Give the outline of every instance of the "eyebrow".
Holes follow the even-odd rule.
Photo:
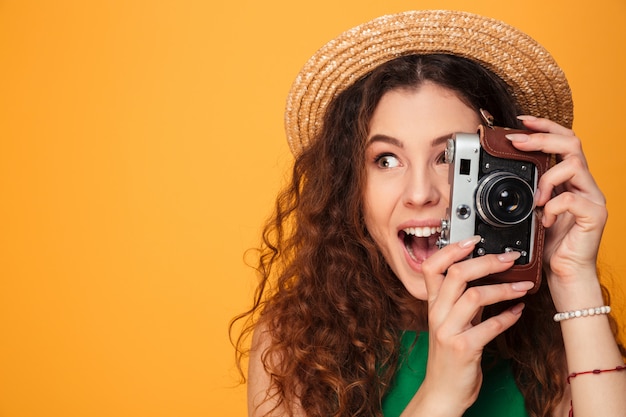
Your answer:
[[[377,134],[368,139],[366,146],[368,146],[374,142],[382,142],[390,144],[396,146],[400,148],[404,148],[403,142],[396,138],[387,135],[381,134]],[[449,133],[435,138],[431,142],[431,146],[436,147],[444,143],[452,137],[453,133]]]

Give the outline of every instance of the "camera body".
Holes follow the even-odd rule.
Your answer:
[[[490,275],[476,282],[477,285],[488,283],[511,282],[526,280],[536,282],[532,292],[538,289],[541,278],[541,263],[543,252],[544,230],[540,221],[540,212],[534,208],[534,195],[539,178],[550,166],[552,156],[538,152],[523,152],[516,149],[504,135],[511,133],[526,133],[530,132],[481,125],[475,134],[457,133],[447,142],[445,162],[449,163],[450,205],[442,222],[442,229],[438,244],[440,248],[452,242],[456,242],[478,234],[482,237],[470,257],[481,256],[492,253],[498,254],[508,251],[517,251],[521,254],[512,268],[502,273]]]

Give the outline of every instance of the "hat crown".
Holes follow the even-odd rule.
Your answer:
[[[525,33],[499,20],[467,12],[446,10],[420,10],[382,16],[348,30],[326,44],[309,59],[295,79],[288,96],[285,114],[285,125],[288,142],[293,153],[297,155],[314,139],[320,130],[324,114],[331,100],[359,79],[381,64],[404,55],[441,53],[455,55],[470,59],[490,70],[504,80],[511,88],[517,102],[526,113],[550,119],[571,128],[573,120],[573,103],[568,82],[563,72],[546,49]]]

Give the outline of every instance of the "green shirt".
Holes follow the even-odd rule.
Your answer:
[[[483,370],[483,383],[477,401],[465,412],[464,417],[528,417],[525,407],[523,398],[514,380],[508,361],[499,361]],[[402,412],[415,394],[425,378],[428,349],[428,333],[421,333],[415,341],[416,333],[408,331],[403,334],[401,342],[401,362],[392,387],[383,400],[383,413],[385,417],[398,417]]]

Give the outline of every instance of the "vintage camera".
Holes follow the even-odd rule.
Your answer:
[[[472,257],[517,250],[521,255],[512,268],[502,273],[491,275],[476,282],[478,284],[528,280],[536,282],[532,293],[538,289],[541,278],[541,263],[543,252],[544,230],[540,221],[540,213],[534,208],[534,194],[539,179],[550,166],[551,156],[538,152],[520,152],[503,136],[510,133],[529,132],[481,125],[475,134],[457,133],[447,142],[445,162],[450,164],[449,179],[451,187],[450,206],[442,223],[442,230],[438,243],[439,247],[479,234],[483,238],[476,246]]]

